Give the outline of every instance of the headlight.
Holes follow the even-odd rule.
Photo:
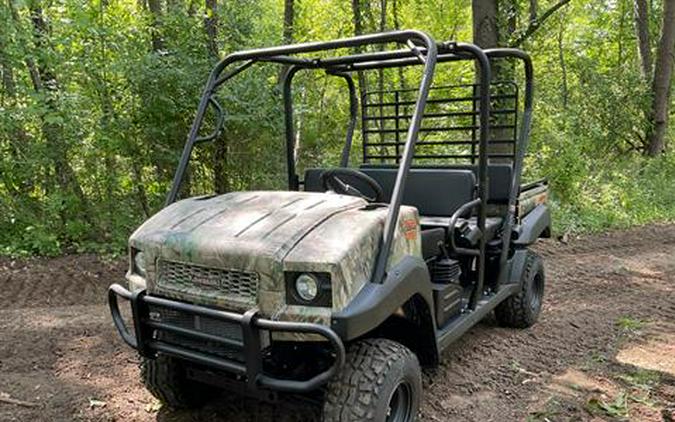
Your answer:
[[[319,292],[319,287],[317,279],[313,276],[307,273],[303,273],[298,276],[295,282],[295,289],[298,296],[303,300],[309,302],[313,301],[317,296]]]
[[[134,265],[136,272],[140,275],[144,277],[146,276],[146,267],[145,256],[143,252],[139,251],[138,250],[135,254],[134,259]]]
[[[324,272],[298,272],[290,271],[285,273],[286,291],[286,304],[291,305],[322,307],[332,307],[332,290],[330,273]]]

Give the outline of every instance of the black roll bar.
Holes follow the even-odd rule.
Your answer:
[[[241,72],[257,61],[266,61],[284,64],[292,64],[308,68],[321,68],[340,71],[323,64],[320,59],[312,60],[285,56],[291,55],[333,50],[367,45],[392,43],[407,44],[410,40],[419,42],[430,51],[433,51],[435,65],[436,44],[430,36],[422,31],[412,30],[403,30],[371,34],[323,42],[314,42],[248,50],[232,53],[219,62],[211,72],[205,87],[173,180],[172,186],[165,202],[165,207],[174,202],[177,198],[189,160],[209,103],[209,99],[219,85]],[[230,65],[243,60],[245,63],[221,77],[221,73]],[[415,52],[411,50],[407,54],[414,57]],[[362,55],[367,58],[368,53]]]
[[[398,170],[384,227],[382,243],[376,259],[372,281],[382,284],[386,275],[386,267],[396,228],[407,175],[411,165],[414,149],[424,112],[428,95],[433,79],[437,57],[437,50],[436,45],[430,38],[427,43],[427,49],[422,78],[420,85],[417,102],[414,109],[408,130],[400,165]]]
[[[286,147],[287,172],[289,189],[296,190],[299,188],[299,181],[295,169],[296,165],[295,160],[295,137],[294,116],[292,96],[292,82],[297,72],[307,68],[294,65],[289,67],[282,79],[282,91],[284,106],[285,133]],[[350,74],[340,72],[326,71],[327,75],[339,77],[345,79],[349,91],[350,105],[350,118],[347,130],[345,144],[341,156],[340,167],[347,167],[349,163],[349,158],[354,134],[358,118],[358,103],[356,95],[356,88],[353,79]]]
[[[458,54],[465,53],[474,57],[479,66],[479,78],[478,85],[480,90],[479,111],[479,149],[480,153],[478,158],[478,198],[480,202],[477,221],[481,236],[479,241],[478,272],[478,278],[475,290],[470,302],[470,308],[474,310],[482,294],[486,270],[485,259],[485,250],[486,244],[485,227],[487,211],[488,187],[488,150],[490,99],[491,68],[488,57],[483,50],[472,44],[462,43],[450,44]]]
[[[289,189],[294,190],[299,190],[299,181],[295,169],[295,135],[293,109],[292,96],[292,80],[296,73],[303,68],[295,65],[289,67],[283,77],[282,86],[282,92],[284,104],[284,116],[285,130],[286,152],[288,183]]]
[[[350,121],[347,129],[346,140],[341,156],[340,167],[348,167],[353,138],[356,127],[359,114],[358,102],[357,98],[356,89],[353,79],[350,74],[338,72],[328,72],[330,74],[344,78],[348,85],[350,100]]]
[[[533,76],[533,66],[531,58],[528,54],[521,50],[513,48],[500,48],[494,49],[486,50],[486,54],[496,58],[517,58],[523,62],[525,77],[525,94],[523,114],[514,163],[512,184],[509,197],[506,218],[503,225],[502,232],[502,248],[499,262],[501,270],[497,279],[496,290],[505,282],[508,276],[508,271],[505,270],[512,237],[512,229],[515,221],[516,207],[516,202],[519,194],[522,171],[526,150],[528,146],[532,117],[533,93],[534,89]]]
[[[233,53],[226,57],[215,66],[210,75],[204,90],[165,205],[170,204],[176,200],[192,150],[196,143],[211,137],[198,138],[198,133],[215,89],[220,85],[257,62],[270,62],[291,65],[284,79],[284,105],[286,113],[286,143],[289,180],[289,188],[297,190],[299,182],[295,173],[293,132],[292,109],[290,89],[294,74],[301,69],[323,69],[329,74],[344,77],[350,91],[350,122],[347,135],[347,141],[342,153],[341,164],[347,165],[358,109],[353,80],[347,74],[355,71],[419,65],[423,66],[422,80],[419,87],[417,100],[408,131],[384,230],[382,243],[371,281],[382,282],[385,276],[388,256],[393,240],[407,174],[409,170],[434,72],[436,63],[463,60],[476,60],[479,70],[478,85],[482,94],[480,100],[480,131],[478,165],[478,228],[484,235],[488,194],[487,166],[489,157],[487,151],[489,140],[489,110],[490,106],[489,85],[491,79],[490,58],[516,58],[524,61],[526,84],[524,111],[513,165],[514,175],[508,203],[507,217],[503,227],[500,263],[504,264],[507,258],[515,216],[515,203],[517,198],[525,151],[529,137],[532,111],[533,72],[531,60],[527,54],[518,49],[502,48],[483,50],[472,44],[449,42],[437,44],[423,31],[406,30],[366,35],[324,42],[316,42],[250,50]],[[409,49],[363,53],[333,57],[309,59],[293,55],[375,44],[395,43],[407,45]],[[485,236],[481,235],[478,257],[480,261],[477,287],[472,298],[472,307],[476,304],[482,293],[485,275]],[[237,62],[244,63],[221,76],[225,68]],[[505,280],[506,274],[500,274],[498,284]]]

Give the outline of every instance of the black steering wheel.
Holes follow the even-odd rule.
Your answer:
[[[320,178],[324,190],[331,190],[336,193],[360,197],[370,202],[385,202],[385,196],[382,188],[376,180],[360,171],[349,168],[334,168],[323,171]],[[340,176],[346,179],[351,179],[357,182],[363,182],[372,192],[374,196],[368,196],[355,186],[351,185],[340,178]]]

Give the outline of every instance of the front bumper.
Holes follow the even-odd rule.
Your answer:
[[[326,383],[341,369],[345,361],[345,347],[339,336],[332,329],[319,324],[296,322],[274,321],[257,317],[257,310],[251,310],[243,314],[233,313],[149,295],[143,290],[131,292],[119,284],[113,284],[109,287],[108,299],[113,321],[123,340],[145,358],[155,358],[158,352],[169,355],[213,369],[224,371],[245,379],[247,389],[254,391],[261,389],[294,393],[302,393],[312,391]],[[263,371],[263,345],[261,339],[261,332],[291,332],[316,334],[326,339],[333,349],[334,361],[330,367],[306,380],[284,379],[272,377]],[[241,339],[215,334],[213,329],[209,332],[159,320],[151,315],[151,309],[163,309],[169,312],[179,312],[197,318],[203,318],[222,324],[224,329],[215,331],[227,332],[226,326],[238,325],[241,330]],[[232,359],[219,354],[203,352],[162,340],[162,333],[176,335],[198,342],[205,342],[222,345],[223,348],[240,350],[241,360]],[[121,315],[118,302],[118,296],[130,302],[133,321],[133,335],[129,330]]]

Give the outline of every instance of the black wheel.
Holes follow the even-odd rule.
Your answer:
[[[323,410],[323,422],[351,422],[360,421],[389,422],[406,422],[415,421],[420,404],[422,390],[420,365],[414,353],[399,343],[385,339],[367,339],[351,345],[346,361],[345,368],[327,388]]]
[[[180,360],[164,355],[160,355],[155,359],[143,359],[141,363],[141,378],[143,383],[150,393],[158,399],[164,404],[175,409],[200,407],[216,394],[215,389],[188,379],[186,375],[185,369]]]
[[[522,286],[519,293],[510,297],[496,307],[495,312],[497,321],[503,326],[517,328],[526,328],[532,326],[537,320],[541,310],[543,300],[545,284],[545,278],[543,262],[540,256],[532,251],[528,251],[524,270],[521,281]]]

